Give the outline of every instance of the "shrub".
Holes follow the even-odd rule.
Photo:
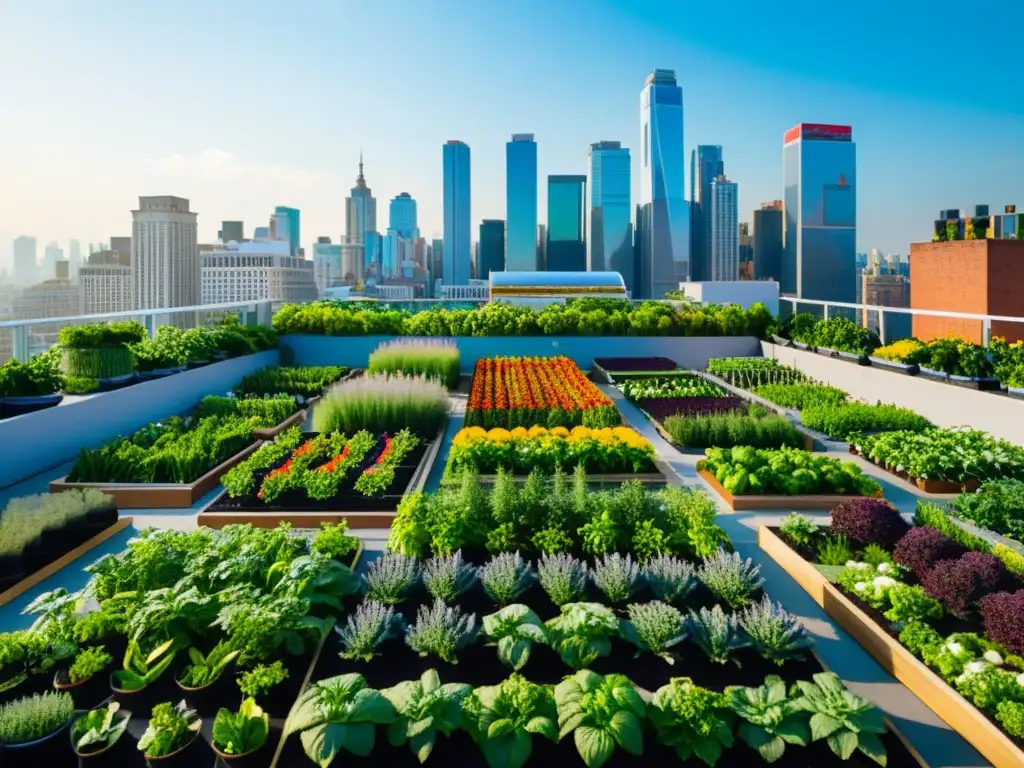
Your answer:
[[[281,393],[306,399],[321,395],[326,388],[341,378],[348,372],[347,368],[335,366],[314,367],[282,367],[272,366],[245,376],[233,392],[239,398],[277,393]]]
[[[773,661],[780,666],[791,660],[803,658],[813,642],[804,625],[794,616],[785,611],[780,604],[774,603],[765,595],[762,600],[749,606],[738,615],[739,623],[754,649],[765,658]]]
[[[1024,588],[1015,592],[998,592],[981,597],[979,605],[986,636],[990,639],[1001,644],[1014,653],[1024,655]]]
[[[800,548],[808,547],[813,543],[820,533],[820,528],[816,523],[806,516],[793,512],[784,517],[780,524],[780,531],[795,547]]]
[[[943,560],[936,562],[933,566],[921,579],[922,585],[928,595],[940,601],[954,614],[963,617],[981,597],[1008,585],[1009,575],[1002,563],[991,554],[976,552],[968,552],[956,560]]]
[[[737,552],[729,553],[721,549],[714,555],[706,559],[698,571],[699,580],[718,598],[734,609],[744,607],[752,601],[752,597],[763,585],[764,579],[759,576],[760,568],[748,557],[745,561]]]
[[[407,428],[414,433],[433,437],[447,420],[448,394],[443,384],[426,378],[397,375],[368,375],[338,383],[331,387],[314,407],[313,422],[315,431],[323,433],[337,431],[349,434],[363,430],[375,433],[395,433]]]
[[[652,592],[659,600],[672,604],[682,604],[699,583],[694,566],[687,561],[670,555],[662,555],[648,561],[643,567],[641,574]]]
[[[915,527],[900,539],[893,550],[893,558],[896,563],[909,569],[920,579],[938,561],[958,558],[964,551],[960,545],[934,528],[926,527]]]
[[[356,552],[359,547],[359,537],[347,534],[348,526],[348,518],[343,518],[338,524],[321,523],[321,529],[315,536],[311,545],[311,550],[325,555],[336,560],[342,560]]]
[[[267,693],[286,679],[290,673],[284,667],[282,662],[278,660],[269,665],[259,664],[252,669],[237,676],[238,687],[244,696],[255,699]]]
[[[340,642],[344,649],[340,654],[341,658],[369,662],[379,654],[377,648],[385,641],[402,633],[405,628],[404,620],[400,614],[395,614],[393,607],[369,599],[362,602],[354,613],[349,616],[344,627],[335,626]]]
[[[536,580],[536,573],[531,565],[517,552],[498,554],[479,569],[479,578],[488,596],[501,606],[512,603],[530,588]]]
[[[1012,479],[1003,479],[985,482],[976,492],[961,494],[952,504],[957,515],[981,527],[1019,540],[1024,538],[1024,481]]]
[[[632,597],[638,590],[642,584],[639,567],[629,554],[624,556],[614,553],[604,556],[595,562],[593,574],[593,581],[610,602],[615,603],[624,602]]]
[[[70,720],[74,712],[74,705],[70,694],[64,693],[47,692],[9,702],[0,707],[0,745],[13,745],[34,741],[50,734]]]
[[[709,610],[703,606],[698,612],[689,611],[686,618],[685,629],[688,636],[707,656],[710,661],[724,664],[733,652],[749,645],[750,641],[741,628],[737,616],[726,614],[718,604]]]
[[[586,563],[579,560],[567,553],[542,556],[538,564],[539,581],[541,586],[555,605],[559,606],[579,600],[584,597],[591,574]]]
[[[427,339],[412,339],[406,338],[387,342],[379,346],[370,354],[367,369],[369,374],[394,374],[399,373],[411,376],[424,376],[438,381],[449,389],[454,389],[458,386],[460,357],[458,348],[453,340]]]
[[[425,561],[423,567],[422,576],[424,585],[431,596],[449,603],[453,602],[475,584],[477,580],[477,572],[475,568],[463,560],[460,550],[449,556],[439,555]]]
[[[668,650],[683,641],[686,637],[684,616],[673,606],[659,601],[653,601],[648,603],[632,603],[627,608],[629,620],[623,623],[622,632],[623,638],[638,647],[638,652],[646,651],[662,657],[671,663],[675,663]]]
[[[892,547],[911,529],[909,525],[895,508],[884,499],[863,498],[842,502],[831,510],[831,528],[834,533],[841,535],[862,546],[876,544]]]
[[[672,416],[664,420],[663,427],[670,435],[674,444],[694,448],[746,446],[761,448],[800,447],[804,441],[803,435],[783,416],[776,414],[760,417],[744,413],[732,412],[685,417]]]
[[[386,605],[396,605],[406,599],[410,591],[420,579],[420,567],[417,559],[394,553],[386,553],[369,564],[365,577],[366,589],[368,597]]]
[[[457,663],[457,652],[474,641],[479,633],[475,614],[464,615],[458,607],[448,607],[442,600],[435,600],[432,606],[421,606],[417,613],[416,622],[407,628],[406,643],[421,656],[434,655],[451,664]]]

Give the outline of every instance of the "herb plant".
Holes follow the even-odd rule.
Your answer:
[[[558,714],[559,740],[572,733],[579,755],[588,768],[599,768],[611,758],[617,746],[634,756],[641,756],[643,749],[642,719],[645,715],[645,704],[630,680],[623,675],[613,674],[602,676],[588,670],[580,670],[557,685],[554,693]]]
[[[124,669],[113,671],[113,676],[121,690],[130,691],[138,691],[149,685],[159,678],[169,667],[176,655],[175,640],[169,640],[158,646],[145,657],[138,642],[134,639],[129,642],[124,658]]]
[[[850,541],[844,536],[837,535],[824,537],[818,544],[816,560],[822,565],[836,566],[843,565],[854,557],[854,551]]]
[[[107,748],[117,742],[127,728],[130,716],[127,712],[119,712],[120,706],[116,701],[111,701],[106,706],[88,711],[80,715],[72,725],[72,738],[75,748],[79,753],[87,754]]]
[[[372,599],[367,599],[360,604],[353,615],[349,616],[344,626],[335,627],[344,650],[339,654],[343,659],[370,661],[379,654],[378,647],[388,639],[399,636],[405,628],[401,614],[396,614],[393,607],[384,605]]]
[[[425,588],[432,597],[451,603],[470,589],[477,582],[477,570],[470,564],[465,562],[460,550],[449,556],[439,555],[425,561],[423,565],[422,576]]]
[[[740,613],[738,618],[740,626],[749,640],[752,647],[765,658],[773,661],[779,666],[790,660],[803,658],[813,642],[802,623],[794,616],[785,611],[780,604],[774,603],[765,595],[760,602],[752,604]]]
[[[671,555],[661,555],[648,561],[643,567],[641,575],[652,592],[659,600],[672,604],[682,605],[698,584],[695,568],[687,561]]]
[[[531,565],[523,559],[518,552],[506,553],[496,555],[479,569],[479,577],[486,593],[500,606],[508,605],[525,593],[533,584],[536,579],[536,574]]]
[[[368,565],[365,580],[367,597],[385,605],[396,605],[403,602],[420,578],[420,567],[417,559],[394,553],[386,553]]]
[[[646,651],[659,656],[672,665],[675,660],[669,650],[683,641],[686,637],[684,616],[671,605],[658,601],[630,604],[627,609],[628,621],[623,621],[621,631],[623,638],[638,647],[637,656]]]
[[[760,589],[765,580],[759,576],[760,568],[749,558],[743,560],[737,552],[729,553],[721,549],[714,555],[706,559],[698,571],[699,580],[718,598],[733,608],[742,608],[750,603],[754,594]]]
[[[451,664],[457,663],[457,652],[476,640],[478,630],[475,614],[464,615],[458,606],[448,607],[442,600],[436,600],[431,607],[419,607],[415,623],[409,626],[406,633],[406,643],[421,656],[434,655]]]
[[[724,749],[732,747],[734,740],[732,725],[733,718],[725,695],[695,685],[689,677],[671,678],[670,683],[658,689],[647,708],[647,715],[654,728],[658,742],[674,749],[680,760],[686,761],[695,756],[709,766],[715,766]]]
[[[391,702],[398,715],[388,728],[389,743],[395,747],[407,743],[422,764],[428,759],[435,744],[439,732],[447,736],[460,727],[462,703],[473,691],[470,685],[458,683],[441,684],[438,674],[435,670],[429,670],[422,674],[419,680],[402,682],[391,688],[383,690],[381,694]]]
[[[242,702],[236,714],[225,708],[218,710],[213,726],[213,746],[223,754],[234,756],[247,754],[260,748],[266,743],[269,733],[269,715],[259,707],[254,699],[246,698]]]
[[[796,548],[803,548],[811,546],[819,534],[819,526],[806,516],[793,512],[783,518],[780,525],[780,531]]]
[[[611,638],[619,636],[620,632],[619,620],[611,609],[598,603],[579,602],[562,605],[560,615],[547,621],[549,643],[566,664],[576,669],[582,669],[593,663],[597,658],[608,655],[611,650]]]
[[[498,685],[476,688],[463,705],[463,725],[481,749],[489,768],[521,768],[527,764],[532,752],[534,734],[543,736],[553,742],[558,742],[557,710],[551,686],[538,685],[527,681],[516,672]]]
[[[617,553],[602,556],[594,565],[593,580],[596,585],[611,603],[622,603],[630,599],[639,590],[642,585],[639,566],[628,554],[624,556]]]
[[[773,764],[783,756],[787,744],[805,747],[810,743],[811,736],[808,713],[798,708],[793,699],[789,698],[785,684],[779,676],[771,675],[766,677],[763,685],[754,688],[736,687],[727,688],[725,692],[731,709],[741,719],[737,734],[748,746],[757,751],[765,762]]]
[[[176,706],[166,702],[155,705],[146,730],[138,742],[138,749],[149,758],[165,757],[187,746],[199,732],[202,723],[195,711],[187,708],[185,702],[181,701]]]
[[[268,693],[287,678],[289,674],[279,659],[270,665],[259,664],[254,668],[239,675],[237,679],[239,688],[243,695],[250,698],[258,698]]]
[[[579,600],[585,596],[587,584],[590,578],[590,572],[586,563],[575,558],[567,553],[543,555],[538,563],[539,583],[555,605],[559,606]]]
[[[687,615],[685,627],[688,636],[707,656],[710,661],[724,664],[733,652],[748,646],[750,641],[744,634],[735,615],[727,615],[718,604],[711,609],[703,607],[697,612],[691,610]]]
[[[295,703],[285,723],[281,739],[298,732],[306,756],[323,768],[327,768],[343,750],[361,757],[368,757],[374,749],[376,737],[376,724],[390,725],[398,716],[394,706],[380,691],[368,687],[363,675],[352,673],[322,680],[306,689]]]
[[[227,666],[239,656],[240,651],[232,648],[230,644],[222,641],[215,646],[205,657],[198,648],[190,647],[188,651],[190,663],[183,671],[179,679],[180,684],[190,688],[202,688],[210,685],[220,678]]]
[[[34,741],[49,735],[68,722],[73,717],[74,709],[72,697],[69,693],[46,692],[8,702],[0,707],[0,745],[10,746]]]
[[[322,522],[321,529],[314,538],[311,547],[314,552],[318,552],[336,560],[343,560],[357,552],[359,545],[359,538],[347,533],[348,527],[348,520],[343,518],[340,522],[334,525]]]
[[[526,664],[529,659],[534,643],[547,643],[547,635],[544,624],[533,610],[522,604],[514,604],[505,607],[495,613],[483,617],[482,622],[483,633],[497,645],[499,659],[504,664],[518,671]]]
[[[849,759],[856,749],[877,763],[884,766],[886,762],[886,751],[878,736],[886,731],[882,714],[870,701],[847,690],[835,673],[823,672],[813,675],[813,682],[800,680],[796,683],[801,695],[793,701],[793,706],[800,711],[810,713],[810,732],[813,741],[826,739],[831,750],[843,760]]]
[[[104,669],[113,660],[111,655],[99,647],[90,647],[82,650],[76,657],[68,672],[69,679],[73,684],[89,679]]]

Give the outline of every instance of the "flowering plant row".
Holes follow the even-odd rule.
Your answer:
[[[499,358],[480,359],[476,364],[465,416],[466,426],[499,427],[564,426],[610,427],[621,423],[619,414],[613,403],[585,375],[573,361],[565,357],[541,358]]]
[[[479,426],[461,429],[454,439],[448,461],[448,469],[452,471],[469,467],[486,474],[495,473],[499,467],[514,472],[526,473],[535,468],[551,470],[556,467],[570,468],[581,464],[589,472],[639,472],[652,470],[655,454],[653,446],[633,429],[622,427],[595,429],[576,427],[570,431],[563,427],[548,429],[541,427],[485,430]]]

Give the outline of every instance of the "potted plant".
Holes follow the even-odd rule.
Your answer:
[[[67,326],[61,330],[58,339],[62,352],[62,368],[67,376],[77,381],[96,380],[98,388],[104,390],[116,389],[135,380],[135,369],[133,357],[128,345],[142,341],[148,336],[145,327],[137,321],[116,321],[108,323],[94,323],[78,326]]]
[[[56,690],[69,693],[72,697],[77,709],[91,709],[108,696],[107,680],[99,674],[113,660],[111,655],[100,647],[91,647],[81,651],[68,669],[60,669],[55,673],[53,685]]]
[[[259,752],[267,742],[269,731],[269,717],[252,698],[246,698],[242,702],[236,714],[225,708],[219,710],[214,721],[212,747],[218,758],[218,764],[238,767],[261,764],[265,762]]]
[[[130,700],[139,705],[144,706],[152,701],[153,692],[151,686],[168,668],[176,655],[175,643],[173,639],[162,643],[147,655],[144,654],[137,640],[132,639],[129,643],[123,661],[123,669],[114,671],[110,677],[110,686],[112,691],[121,698]]]
[[[221,641],[205,656],[197,647],[189,647],[188,652],[190,662],[176,679],[177,686],[187,695],[187,700],[194,706],[205,705],[214,695],[222,678],[222,674],[229,664],[237,658],[241,651],[232,648],[229,643]]]
[[[279,660],[269,665],[259,664],[252,669],[237,675],[237,685],[243,696],[258,700],[267,696],[272,689],[284,681],[289,675],[288,670],[284,668],[283,663]]]
[[[189,352],[183,340],[184,331],[174,326],[161,326],[157,331],[156,338],[143,340],[130,346],[140,378],[145,379],[159,378],[183,371],[187,366]]]
[[[70,731],[72,747],[81,767],[96,768],[103,766],[123,766],[129,759],[126,752],[130,744],[129,740],[121,740],[130,719],[131,713],[121,709],[118,703],[112,701],[101,707],[83,713],[75,720]]]
[[[170,768],[187,765],[193,758],[190,754],[200,732],[202,721],[194,710],[189,710],[183,700],[176,705],[165,702],[158,704],[154,707],[146,730],[138,743],[138,749],[144,754],[147,764],[153,768]]]
[[[52,352],[34,357],[24,364],[11,359],[0,368],[0,418],[8,418],[33,412],[58,405],[64,397],[59,393],[63,385],[63,378],[60,372],[58,359]]]
[[[213,359],[217,345],[213,334],[205,328],[195,328],[185,331],[181,339],[187,355],[187,367],[191,369],[208,365]]]
[[[15,764],[28,764],[28,760],[60,756],[61,751],[67,750],[67,742],[56,738],[70,723],[74,714],[74,704],[70,695],[66,693],[49,692],[19,699],[7,703],[0,707],[0,746],[4,753],[18,753],[17,757],[11,756]]]

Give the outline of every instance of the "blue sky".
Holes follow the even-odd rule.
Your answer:
[[[247,229],[264,223],[277,203],[302,209],[303,243],[343,234],[345,195],[354,182],[360,147],[384,229],[388,199],[405,190],[419,201],[421,231],[428,237],[441,229],[441,144],[460,138],[472,147],[473,219],[504,218],[504,144],[513,132],[533,132],[539,144],[540,222],[546,219],[545,175],[585,172],[589,142],[617,138],[636,152],[639,133],[639,95],[646,74],[655,67],[675,69],[684,93],[686,150],[699,143],[723,144],[727,174],[739,183],[741,221],[762,201],[782,197],[782,133],[800,121],[851,124],[858,147],[858,249],[907,252],[909,242],[930,237],[930,222],[941,208],[1024,203],[1024,107],[1019,60],[1022,5],[1006,0],[986,4],[984,14],[954,2],[788,0],[784,7],[767,2],[685,3],[674,0],[522,0],[511,4],[488,0],[184,0],[2,0],[0,9],[0,259],[9,260],[12,238],[25,233],[47,240],[95,242],[130,232],[130,211],[142,194],[187,196],[200,214],[200,239],[212,240],[222,219],[244,219]]]

